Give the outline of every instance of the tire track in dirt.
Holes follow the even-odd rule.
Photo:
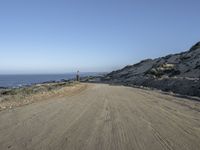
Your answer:
[[[199,109],[200,105],[196,102],[167,95],[156,92],[121,86],[112,86],[104,84],[90,84],[87,89],[73,96],[60,97],[24,106],[10,110],[0,111],[0,149],[27,150],[61,150],[65,149],[76,150],[134,150],[198,150],[200,146],[200,113],[195,109]]]

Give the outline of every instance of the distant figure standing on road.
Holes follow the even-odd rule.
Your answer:
[[[80,79],[79,75],[79,71],[77,71],[76,80],[79,81]]]

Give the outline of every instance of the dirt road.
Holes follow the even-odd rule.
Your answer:
[[[28,105],[9,110],[0,111],[0,149],[3,150],[9,149],[18,150],[104,150],[200,150],[200,102],[193,101],[162,94],[157,92],[120,86],[112,86],[101,84],[93,84],[83,91],[76,95],[57,98]]]

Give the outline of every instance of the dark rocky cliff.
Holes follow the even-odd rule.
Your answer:
[[[127,85],[133,85],[151,87],[163,90],[164,91],[170,91],[181,94],[185,95],[196,96],[200,96],[200,41],[188,51],[159,58],[155,59],[150,59],[144,60],[138,63],[133,65],[127,66],[120,70],[114,71],[106,75],[101,81],[112,83],[117,83]]]

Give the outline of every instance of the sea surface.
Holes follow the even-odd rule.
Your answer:
[[[51,81],[59,81],[63,79],[68,80],[68,79],[72,79],[76,77],[76,74],[74,73],[70,73],[66,74],[50,74],[32,75],[0,75],[0,87],[17,87],[29,85],[33,84],[46,82]],[[82,77],[92,75],[97,75],[97,73],[83,73],[79,75]]]

